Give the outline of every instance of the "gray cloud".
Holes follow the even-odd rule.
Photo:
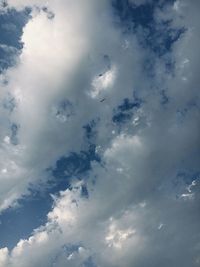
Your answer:
[[[9,84],[3,86],[2,100],[9,92],[15,97],[16,107],[14,112],[2,109],[1,154],[5,156],[1,164],[1,210],[13,204],[21,195],[26,193],[30,182],[37,184],[45,173],[45,168],[54,164],[59,157],[73,151],[78,151],[86,147],[83,126],[96,118],[94,142],[101,157],[101,163],[94,162],[86,181],[72,182],[72,189],[63,191],[57,196],[53,196],[54,205],[48,215],[47,223],[34,231],[28,240],[21,240],[11,252],[5,248],[0,250],[0,267],[60,266],[126,266],[173,266],[192,267],[199,266],[200,237],[198,233],[199,217],[199,124],[199,75],[198,40],[199,34],[198,1],[177,1],[163,9],[157,9],[154,16],[158,24],[167,19],[171,19],[174,27],[186,27],[186,32],[173,45],[169,54],[158,57],[139,46],[138,33],[125,35],[110,20],[111,8],[108,1],[88,1],[84,3],[68,1],[49,1],[49,8],[56,16],[49,21],[44,11],[33,10],[33,17],[25,26],[22,38],[24,47],[17,66],[8,70],[5,74]],[[114,110],[127,98],[134,100],[133,91],[142,99],[141,104],[130,113],[129,120],[121,126],[113,121]],[[18,135],[19,144],[13,146],[8,135],[9,121],[20,124]],[[154,62],[154,76],[150,77],[142,67],[148,54]],[[37,1],[8,1],[16,8],[37,4]],[[169,56],[174,59],[175,69],[169,72],[166,65]],[[80,194],[83,186],[87,186],[89,198],[85,198]],[[67,99],[67,108],[60,109],[63,99]],[[162,103],[163,89],[168,100]]]

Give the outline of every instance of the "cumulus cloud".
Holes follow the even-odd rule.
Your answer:
[[[0,118],[2,122],[0,155],[5,159],[1,161],[1,173],[0,206],[2,210],[14,204],[28,189],[31,184],[35,185],[48,178],[45,171],[49,166],[53,166],[58,158],[71,152],[87,149],[83,126],[96,118],[94,141],[102,162],[93,162],[92,167],[85,180],[72,183],[71,187],[53,196],[54,204],[47,216],[47,223],[34,231],[28,239],[22,240],[10,251],[6,248],[0,249],[0,267],[64,266],[127,266],[173,266],[194,267],[199,265],[200,238],[198,233],[199,215],[199,177],[183,179],[190,172],[197,174],[199,170],[199,97],[198,52],[199,22],[198,15],[199,1],[177,1],[172,5],[155,9],[154,19],[157,25],[162,25],[163,21],[171,20],[171,27],[185,27],[186,31],[173,45],[166,55],[160,56],[140,46],[141,32],[124,33],[122,28],[116,26],[110,1],[56,1],[11,1],[7,4],[21,10],[26,6],[32,6],[32,17],[24,28],[22,38],[24,46],[17,65],[7,70],[1,77],[2,94],[0,100],[6,102],[8,106],[1,106]],[[144,71],[145,57],[154,61],[154,77]],[[169,58],[173,60],[175,66],[169,71],[167,67]],[[83,186],[87,186],[88,198],[82,195]],[[49,18],[47,12],[42,9],[45,5],[54,16]],[[112,119],[117,113],[118,119]],[[12,133],[16,139],[14,143]]]
[[[107,64],[104,59],[105,53],[109,52],[116,43],[120,48],[120,34],[111,23],[108,14],[110,10],[107,1],[99,3],[89,1],[83,4],[79,3],[74,4],[70,1],[65,3],[61,1],[56,3],[52,1],[48,4],[48,9],[55,13],[55,18],[49,19],[45,11],[33,7],[32,17],[23,29],[22,41],[24,45],[16,66],[7,70],[2,77],[2,87],[5,93],[0,96],[4,103],[9,96],[12,100],[14,112],[7,108],[2,110],[2,119],[6,124],[1,133],[2,146],[1,153],[5,155],[6,160],[2,162],[2,170],[6,169],[6,165],[14,166],[15,171],[7,170],[7,179],[2,179],[6,186],[1,186],[1,209],[8,207],[16,199],[26,192],[29,184],[39,180],[44,175],[44,170],[53,164],[59,157],[72,151],[78,151],[86,146],[83,142],[84,132],[82,127],[95,117],[98,117],[102,106],[99,102],[100,98],[93,101],[91,93],[93,89],[93,81]],[[9,141],[12,134],[10,129],[13,124],[17,125],[16,135],[19,143],[15,146]],[[107,72],[104,81],[97,86],[104,87],[114,87]],[[10,3],[11,7],[20,8],[29,4],[22,1]],[[119,96],[118,99],[113,99],[110,109],[121,100]],[[102,39],[111,40],[106,44],[100,43],[100,34]],[[96,20],[97,12],[101,16]],[[69,104],[63,108],[64,102]],[[103,31],[106,25],[108,31]],[[7,106],[11,101],[7,100]],[[122,56],[118,60],[123,60]],[[61,105],[63,110],[59,110]]]

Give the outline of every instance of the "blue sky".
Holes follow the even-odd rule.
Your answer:
[[[199,55],[198,50],[200,33],[199,28],[199,15],[200,5],[197,0],[104,0],[68,1],[9,0],[0,5],[0,128],[0,267],[48,267],[52,266],[89,267],[116,267],[169,266],[196,267],[200,264],[199,207],[200,202],[199,193],[200,178],[199,159]]]

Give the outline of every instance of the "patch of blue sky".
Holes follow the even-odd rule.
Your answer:
[[[83,173],[90,170],[91,168],[91,162],[94,161],[98,161],[100,160],[98,156],[95,151],[95,145],[91,145],[88,151],[81,151],[80,154],[74,153],[72,152],[69,156],[65,157],[63,157],[57,161],[56,166],[56,168],[52,170],[52,173],[54,177],[62,179],[67,176],[70,177],[74,176],[73,177],[77,176],[78,177]]]
[[[128,113],[120,112],[113,116],[113,122],[115,123],[119,123],[119,124],[123,123],[127,123],[132,117],[132,113]]]
[[[195,191],[196,191],[195,188],[197,184],[200,180],[200,172],[197,170],[182,170],[178,172],[175,178],[172,182],[173,191],[176,193],[176,198],[179,199],[188,199],[188,200],[194,197]]]
[[[158,0],[146,1],[148,2],[138,5],[136,5],[128,0],[113,0],[112,3],[115,10],[116,15],[120,18],[120,22],[119,23],[123,22],[125,27],[127,28],[125,29],[129,31],[134,31],[138,26],[142,26],[144,28],[151,28],[155,23],[154,15],[155,9],[155,8],[159,8],[162,9],[167,5],[171,5],[176,1],[174,0],[163,0],[165,1]]]
[[[11,9],[6,12],[1,11],[0,16],[0,72],[1,72],[14,64],[15,64],[15,60],[14,55],[15,55],[20,52],[21,48],[22,50],[23,45],[21,41],[22,30],[29,18],[30,11],[29,9],[25,9],[24,11],[19,12],[13,9]]]
[[[139,36],[140,39],[139,39],[142,46],[148,48],[146,47],[151,48],[155,55],[159,56],[159,57],[171,52],[172,47],[173,45],[181,36],[186,30],[185,28],[175,29],[171,28],[171,21],[164,21],[158,25],[155,23],[150,27],[148,29],[145,33],[145,38]],[[173,66],[173,62],[172,62],[167,61],[167,66],[168,68]]]
[[[118,109],[123,112],[123,111],[127,111],[132,109],[135,108],[140,108],[141,104],[141,100],[137,99],[136,99],[133,101],[129,100],[131,99],[126,98],[124,99],[122,104],[118,106]]]
[[[182,169],[180,166],[180,169],[175,171],[175,173],[168,174],[168,178],[162,183],[159,185],[158,189],[163,196],[166,196],[171,198],[183,200],[183,199],[188,200],[192,199],[195,196],[196,186],[200,181],[200,174],[199,169],[188,169],[183,165],[187,165],[183,163]]]
[[[126,30],[131,31],[133,31],[136,27],[140,25],[144,27],[149,27],[149,26],[154,20],[153,16],[155,4],[159,2],[157,0],[153,1],[153,3],[148,3],[137,6],[133,4],[132,4],[127,0],[115,0],[111,3],[113,3],[113,7],[115,8],[116,14],[120,19],[120,23],[122,21],[126,27]]]
[[[175,63],[172,57],[169,56],[174,43],[183,35],[186,30],[185,28],[172,28],[172,20],[164,20],[157,22],[155,19],[155,9],[160,8],[161,10],[167,5],[171,5],[176,1],[172,0],[168,0],[162,1],[158,0],[148,1],[146,3],[139,5],[135,5],[127,0],[113,0],[113,6],[115,10],[115,14],[118,19],[117,22],[118,26],[123,27],[124,31],[124,34],[128,34],[133,33],[137,36],[140,46],[145,49],[148,49],[149,52],[143,63],[144,71],[152,77],[154,77],[155,73],[154,67],[155,63],[157,57],[162,57],[168,55],[165,59],[166,69],[171,73],[174,69]]]
[[[51,194],[55,194],[62,190],[65,190],[66,188],[70,188],[71,183],[73,178],[74,179],[81,180],[85,180],[87,183],[87,172],[91,169],[91,165],[92,161],[100,162],[100,158],[99,157],[96,153],[96,149],[95,145],[91,145],[88,151],[81,151],[80,154],[74,153],[72,153],[68,156],[60,158],[56,163],[56,164],[55,168],[49,168],[48,172],[49,171],[53,177],[48,183],[48,193]],[[82,184],[82,196],[84,197],[88,197],[88,193],[86,184]]]
[[[125,98],[122,103],[122,104],[119,105],[115,111],[114,109],[114,114],[112,118],[112,121],[117,124],[123,124],[129,122],[133,115],[136,110],[140,108],[142,104],[142,100],[141,100],[137,98],[133,98],[132,100],[127,98]]]
[[[48,192],[43,193],[34,191],[36,192],[32,192],[31,196],[27,197],[23,199],[19,200],[19,208],[12,208],[8,209],[1,214],[0,219],[0,246],[2,247],[6,246],[10,249],[14,247],[19,240],[27,238],[33,230],[46,222],[46,216],[52,205],[52,199]]]
[[[142,70],[149,79],[150,83],[149,89],[156,90],[160,95],[160,103],[163,108],[166,108],[170,101],[168,94],[168,89],[165,84],[156,85],[157,61],[158,59],[162,58],[162,62],[165,66],[165,72],[170,75],[174,75],[175,67],[175,60],[172,51],[173,46],[184,34],[188,30],[184,28],[173,27],[173,21],[169,19],[156,20],[155,11],[159,9],[162,11],[168,5],[173,5],[175,1],[173,0],[162,0],[164,1],[157,0],[147,1],[143,4],[139,5],[135,5],[127,0],[113,0],[113,6],[115,10],[115,14],[118,19],[118,26],[124,28],[124,34],[133,34],[137,37],[140,47],[146,51],[142,65]],[[131,112],[118,112],[113,117],[113,121],[116,123],[128,123],[132,117]]]
[[[53,200],[50,194],[58,194],[59,192],[68,188],[70,189],[71,179],[73,178],[80,179],[87,178],[86,174],[91,168],[91,161],[101,161],[95,151],[95,145],[91,145],[88,151],[83,151],[79,154],[75,153],[72,153],[68,156],[60,158],[56,163],[55,168],[50,168],[47,170],[52,178],[47,184],[45,189],[42,191],[34,189],[30,189],[30,195],[23,198],[19,201],[19,207],[15,208],[10,208],[3,212],[0,216],[0,246],[2,247],[6,246],[11,249],[15,246],[19,239],[28,238],[33,230],[45,223],[47,219],[47,214],[50,210],[53,204]],[[86,183],[82,185],[81,192],[82,197],[89,197]]]
[[[178,171],[176,178],[175,180],[174,178],[174,183],[175,185],[179,183],[180,179],[182,182],[182,180],[188,185],[190,185],[192,181],[195,181],[200,180],[200,171],[196,170],[197,171],[191,170],[180,170],[182,171]]]

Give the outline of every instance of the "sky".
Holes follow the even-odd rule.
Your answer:
[[[200,234],[199,230],[200,212],[200,102],[199,83],[200,55],[199,51],[200,35],[200,0],[100,0],[0,0],[0,267],[161,267],[200,267]]]

